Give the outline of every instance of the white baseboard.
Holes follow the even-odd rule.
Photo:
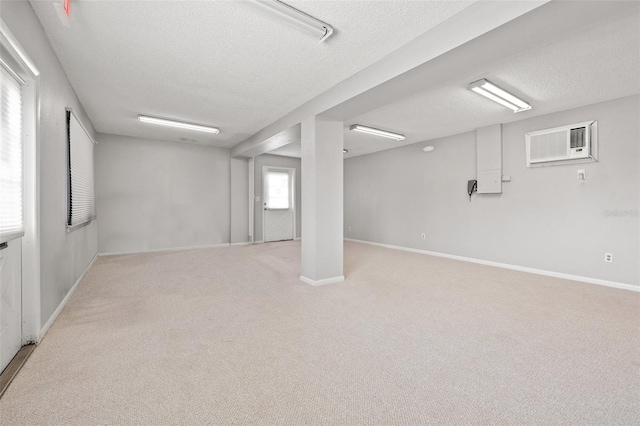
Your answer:
[[[239,242],[237,243],[231,243],[230,246],[242,246],[249,245],[252,243],[248,242]]]
[[[265,242],[262,240],[258,241],[254,241],[246,244],[261,244]],[[297,237],[290,241],[297,241],[301,240],[301,237]],[[273,242],[277,242],[279,241],[275,241]]]
[[[168,252],[172,252],[192,250],[201,249],[216,248],[229,247],[230,245],[228,242],[219,244],[196,246],[179,247],[156,249],[138,250],[132,251],[112,252],[108,252],[98,253],[98,256],[111,256],[118,255],[141,254],[149,253]]]
[[[568,274],[508,264],[454,255],[423,250],[404,247],[361,240],[346,238],[343,239],[347,241],[365,244],[403,251],[423,254],[457,260],[508,269],[535,274],[576,281],[638,292],[640,292],[640,286],[599,279]]]
[[[300,280],[304,282],[313,286],[318,286],[331,284],[341,282],[345,280],[345,276],[341,276],[330,278],[319,280],[313,280],[302,275],[301,274],[300,279]]]
[[[40,330],[37,342],[38,343],[43,339],[53,324],[64,308],[67,304],[71,297],[86,274],[98,258],[98,254],[96,254],[89,264],[85,269],[65,296],[59,305],[44,326]]]

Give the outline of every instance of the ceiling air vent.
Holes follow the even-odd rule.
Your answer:
[[[579,162],[589,162],[596,161],[597,147],[597,121],[591,121],[530,132],[525,134],[527,167],[548,166]]]

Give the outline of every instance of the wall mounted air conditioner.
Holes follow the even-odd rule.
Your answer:
[[[597,121],[586,122],[529,132],[525,134],[527,167],[534,167],[597,161]]]

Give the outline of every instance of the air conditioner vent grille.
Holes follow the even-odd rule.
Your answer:
[[[557,132],[531,136],[530,143],[530,161],[547,161],[555,159],[562,159],[568,156],[567,147],[566,133]]]
[[[581,127],[579,128],[575,128],[570,130],[570,148],[581,148],[585,147],[586,140],[585,135],[586,127]]]

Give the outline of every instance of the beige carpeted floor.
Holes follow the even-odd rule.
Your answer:
[[[299,282],[299,242],[180,252],[104,257],[96,262],[61,315],[0,402],[0,421],[3,425],[64,424],[208,424],[231,425],[258,424],[333,424],[356,425],[427,424],[638,424],[640,420],[640,294],[636,293],[359,244],[345,243],[345,283],[315,288]]]

